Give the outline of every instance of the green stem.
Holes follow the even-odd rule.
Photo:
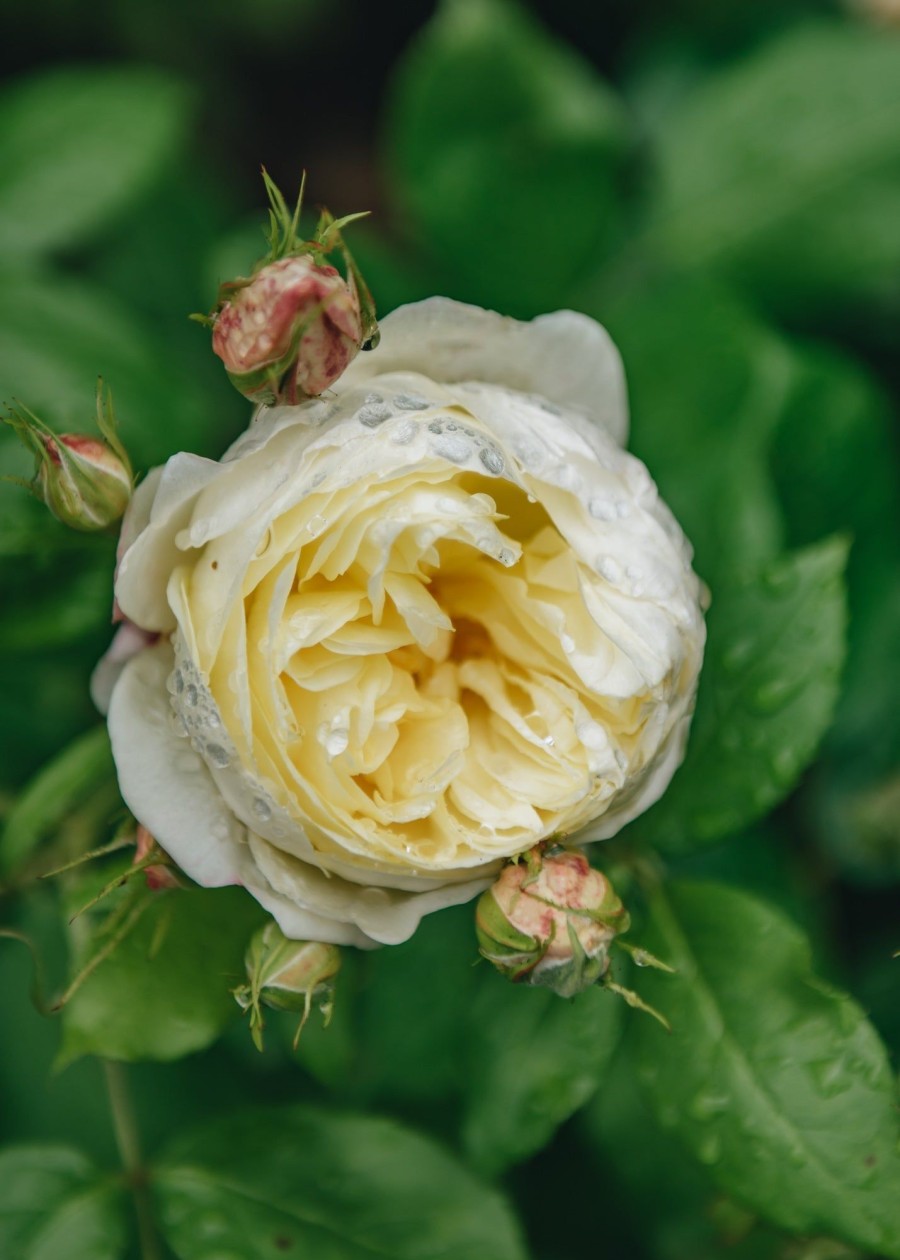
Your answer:
[[[127,1180],[132,1192],[137,1221],[141,1260],[164,1260],[155,1223],[146,1170],[143,1163],[136,1117],[122,1064],[104,1059],[102,1063],[108,1093],[115,1137]]]

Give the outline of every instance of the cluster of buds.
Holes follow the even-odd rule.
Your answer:
[[[12,406],[2,418],[17,434],[36,457],[34,480],[22,484],[45,504],[60,522],[78,531],[93,532],[107,529],[121,518],[131,498],[134,479],[128,456],[118,436],[110,395],[98,380],[96,408],[100,438],[77,434],[56,434],[28,408],[18,404]]]
[[[234,990],[233,994],[241,1009],[250,1013],[250,1028],[254,1043],[261,1052],[263,1048],[264,1020],[261,1007],[265,1005],[272,1009],[303,1012],[294,1039],[295,1049],[314,1002],[323,1014],[325,1025],[329,1022],[333,1005],[334,980],[340,968],[340,952],[336,946],[321,942],[291,940],[284,936],[274,921],[270,921],[254,935],[248,948],[245,960],[248,982]]]
[[[538,845],[519,860],[506,865],[494,885],[480,897],[476,911],[476,929],[481,953],[503,974],[514,981],[550,987],[560,996],[571,997],[603,979],[609,967],[609,949],[615,937],[629,927],[629,916],[606,876],[591,866],[582,851],[554,845]]]
[[[270,202],[269,251],[254,267],[251,276],[222,284],[216,306],[210,315],[193,317],[213,327],[212,349],[222,359],[229,379],[245,397],[258,404],[296,403],[323,393],[344,371],[359,351],[374,347],[378,336],[373,299],[340,235],[343,227],[364,215],[356,214],[337,220],[323,210],[314,236],[306,241],[297,234],[304,189],[302,184],[294,212],[290,212],[280,191],[264,170],[263,175]],[[347,278],[325,260],[337,250],[343,258]]]

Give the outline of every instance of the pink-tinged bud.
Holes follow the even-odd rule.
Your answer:
[[[256,402],[293,404],[323,392],[342,374],[362,346],[363,332],[358,295],[333,266],[315,262],[310,255],[282,258],[266,265],[222,306],[214,321],[213,350],[222,359],[230,380],[243,395]]]
[[[56,519],[72,528],[89,532],[105,529],[121,518],[130,500],[132,489],[131,471],[103,441],[77,434],[63,434],[56,438],[44,438],[47,459],[39,463],[36,477],[40,495]]]
[[[28,488],[45,503],[53,515],[64,524],[79,531],[94,532],[108,528],[121,518],[130,500],[133,487],[133,475],[127,455],[118,437],[109,396],[104,397],[102,383],[98,383],[97,402],[98,423],[102,438],[76,434],[55,434],[25,406],[13,406],[2,419],[15,430],[36,457],[35,475]]]
[[[495,884],[482,895],[476,908],[476,927],[481,954],[511,980],[550,987],[561,996],[570,997],[602,979],[609,966],[609,948],[616,935],[628,929],[629,917],[607,878],[591,866],[582,851],[539,845],[518,861],[506,864]]]
[[[169,864],[170,859],[157,844],[153,836],[144,826],[139,824],[135,838],[136,848],[133,860],[133,866],[143,866],[147,887],[153,891],[178,888],[183,886]],[[155,858],[160,861],[151,861]]]
[[[212,348],[224,363],[229,379],[244,396],[257,404],[294,404],[321,394],[338,379],[361,349],[372,349],[379,339],[374,304],[369,291],[341,235],[342,228],[363,215],[354,214],[335,220],[327,210],[322,212],[314,235],[306,241],[298,233],[305,178],[294,211],[290,211],[279,189],[262,170],[270,204],[267,255],[254,266],[251,275],[221,285],[217,306],[211,314],[191,317],[213,328]],[[345,276],[325,260],[337,251],[343,259]]]

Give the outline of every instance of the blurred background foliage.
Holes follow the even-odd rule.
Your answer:
[[[818,0],[574,0],[565,6],[495,0],[365,5],[343,0],[50,1],[40,7],[5,3],[0,104],[0,398],[19,397],[61,431],[88,428],[96,373],[111,383],[125,439],[140,470],[183,448],[216,456],[248,417],[188,313],[210,308],[218,285],[260,255],[261,162],[288,191],[306,167],[312,200],[340,213],[371,209],[350,240],[382,311],[437,291],[521,317],[571,305],[606,323],[621,348],[629,381],[633,445],[696,546],[696,567],[713,592],[709,652],[690,756],[668,797],[630,832],[662,851],[672,873],[756,892],[788,917],[762,923],[744,902],[718,922],[743,926],[732,944],[733,983],[766,1004],[766,967],[804,968],[790,922],[809,935],[818,972],[854,995],[894,1055],[900,1050],[897,896],[900,861],[900,473],[897,420],[900,281],[900,37],[875,0],[842,6]],[[436,915],[408,946],[348,960],[332,1028],[309,1027],[293,1061],[289,1027],[272,1018],[268,1054],[257,1056],[222,984],[210,995],[201,968],[235,979],[254,911],[222,894],[178,904],[150,984],[141,970],[165,904],[71,1001],[64,1029],[33,1011],[29,954],[19,942],[1,941],[0,1140],[62,1144],[53,1156],[18,1157],[19,1216],[0,1225],[10,1257],[126,1255],[120,1201],[93,1170],[117,1159],[98,1056],[127,1059],[144,1145],[158,1152],[195,1120],[202,1128],[161,1157],[157,1206],[177,1256],[280,1255],[278,1241],[230,1243],[221,1230],[223,1186],[254,1181],[251,1158],[229,1165],[223,1149],[262,1143],[270,1181],[291,1195],[306,1177],[336,1221],[370,1209],[341,1195],[352,1166],[365,1183],[392,1150],[399,1172],[422,1165],[410,1202],[426,1214],[428,1177],[448,1186],[448,1214],[483,1221],[482,1233],[405,1238],[373,1216],[387,1255],[498,1258],[525,1255],[511,1203],[534,1257],[565,1260],[585,1253],[652,1260],[727,1256],[809,1260],[900,1253],[900,1231],[872,1198],[859,1225],[855,1200],[819,1208],[787,1179],[780,1207],[762,1177],[710,1141],[709,1115],[667,1115],[667,1074],[692,1068],[599,991],[569,1005],[473,970],[468,909]],[[0,492],[0,694],[3,923],[40,941],[51,988],[64,985],[67,945],[54,888],[33,879],[52,862],[108,838],[116,821],[107,750],[87,693],[88,672],[108,641],[113,542],[69,535],[21,491]],[[334,1129],[329,1180],[322,1171],[325,1113],[293,1106],[329,1102],[396,1118],[456,1149],[470,1173],[407,1131]],[[680,904],[699,957],[715,955],[688,883],[665,910],[647,910],[663,951]],[[203,1130],[228,1104],[270,1105],[249,1130]],[[201,1212],[178,1169],[219,1158]],[[0,433],[0,473],[28,473],[11,435]],[[846,1037],[868,1037],[854,1004],[840,1008]],[[290,1135],[295,1164],[268,1167]],[[367,1255],[344,1237],[334,1256]],[[662,1075],[632,1070],[658,1057]],[[249,1213],[246,1239],[264,1227]]]

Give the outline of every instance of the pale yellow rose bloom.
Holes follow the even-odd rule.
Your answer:
[[[443,299],[400,309],[383,321],[380,348],[358,358],[327,396],[295,407],[263,409],[220,463],[180,453],[140,485],[126,522],[115,594],[124,615],[157,642],[98,674],[98,691],[111,687],[109,726],[123,795],[130,808],[186,873],[203,885],[243,883],[274,916],[287,936],[361,945],[405,940],[427,912],[472,898],[492,882],[504,860],[556,832],[585,841],[609,837],[659,798],[683,754],[705,638],[689,547],[642,464],[622,449],[627,423],[621,362],[605,331],[586,317],[565,311],[524,324]]]

